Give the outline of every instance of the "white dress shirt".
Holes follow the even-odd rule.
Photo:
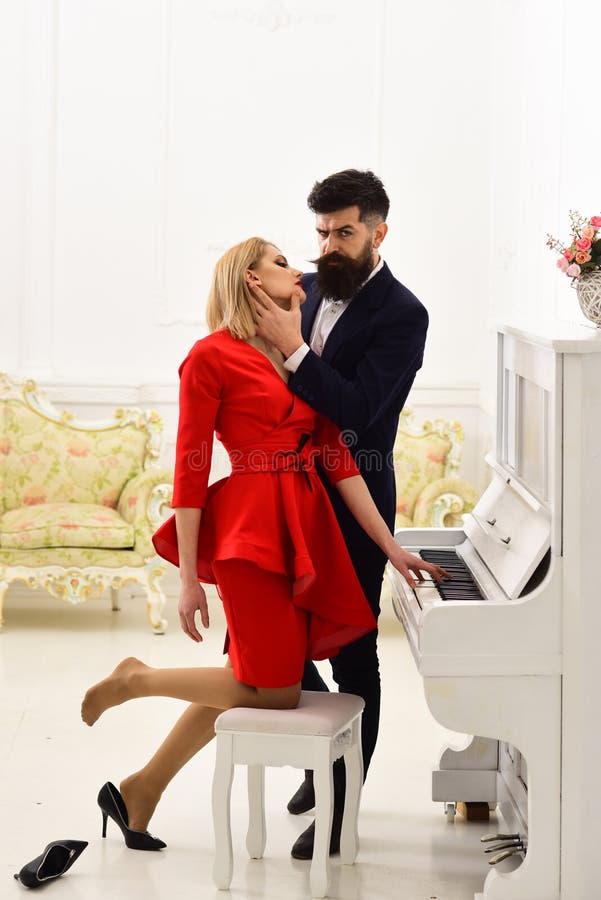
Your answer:
[[[334,300],[330,298],[324,297],[321,302],[316,314],[310,337],[310,345],[304,343],[289,357],[283,363],[285,368],[294,373],[311,348],[317,355],[321,356],[326,342],[335,324],[354,298],[346,300]],[[381,270],[385,261],[381,258],[360,289]]]

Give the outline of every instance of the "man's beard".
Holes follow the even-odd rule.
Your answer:
[[[313,261],[317,267],[317,285],[322,296],[336,300],[348,300],[354,296],[369,276],[373,268],[373,253],[371,239],[368,239],[359,257],[353,259],[340,255],[336,250]],[[334,261],[338,265],[331,265]]]

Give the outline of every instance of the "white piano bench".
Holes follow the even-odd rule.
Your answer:
[[[216,845],[213,878],[217,888],[227,891],[232,881],[233,865],[230,814],[231,787],[235,764],[247,765],[248,779],[249,819],[246,844],[251,859],[262,859],[266,843],[264,796],[264,766],[288,766],[313,770],[315,795],[315,833],[314,852],[310,870],[310,885],[313,898],[327,897],[330,870],[329,849],[333,810],[333,761],[344,756],[346,772],[346,789],[340,848],[341,862],[351,866],[355,861],[358,849],[357,819],[363,778],[361,743],[361,717],[365,701],[355,695],[302,691],[298,708],[283,710],[236,708],[223,712],[215,722],[217,746],[212,792],[213,819]]]

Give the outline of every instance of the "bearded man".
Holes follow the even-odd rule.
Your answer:
[[[428,312],[416,297],[394,277],[378,251],[387,233],[389,200],[381,180],[371,172],[349,169],[332,175],[314,185],[307,202],[315,216],[319,248],[316,273],[302,277],[307,298],[301,309],[293,297],[290,310],[282,310],[263,292],[255,288],[257,332],[282,352],[285,366],[291,373],[288,383],[292,391],[340,427],[379,510],[390,528],[394,527],[396,499],[392,452],[400,413],[422,361],[428,324]],[[362,747],[366,774],[377,740],[380,706],[380,681],[377,648],[377,629],[341,651],[331,662],[333,677],[340,691],[360,695],[366,703],[362,722]],[[377,619],[385,561],[381,551],[358,525],[324,478],[360,583]],[[335,805],[330,852],[338,852],[344,799],[344,766],[340,761],[334,765]],[[296,815],[314,807],[312,772],[305,772],[305,780],[287,806]],[[314,823],[296,840],[291,853],[297,859],[313,857]],[[313,662],[308,662],[301,687],[306,690],[328,690]]]

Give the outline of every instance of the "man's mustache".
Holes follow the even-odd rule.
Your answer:
[[[336,251],[332,251],[332,252],[309,261],[311,263],[318,266],[326,266],[330,263],[347,263],[352,264],[353,261],[343,256]]]

